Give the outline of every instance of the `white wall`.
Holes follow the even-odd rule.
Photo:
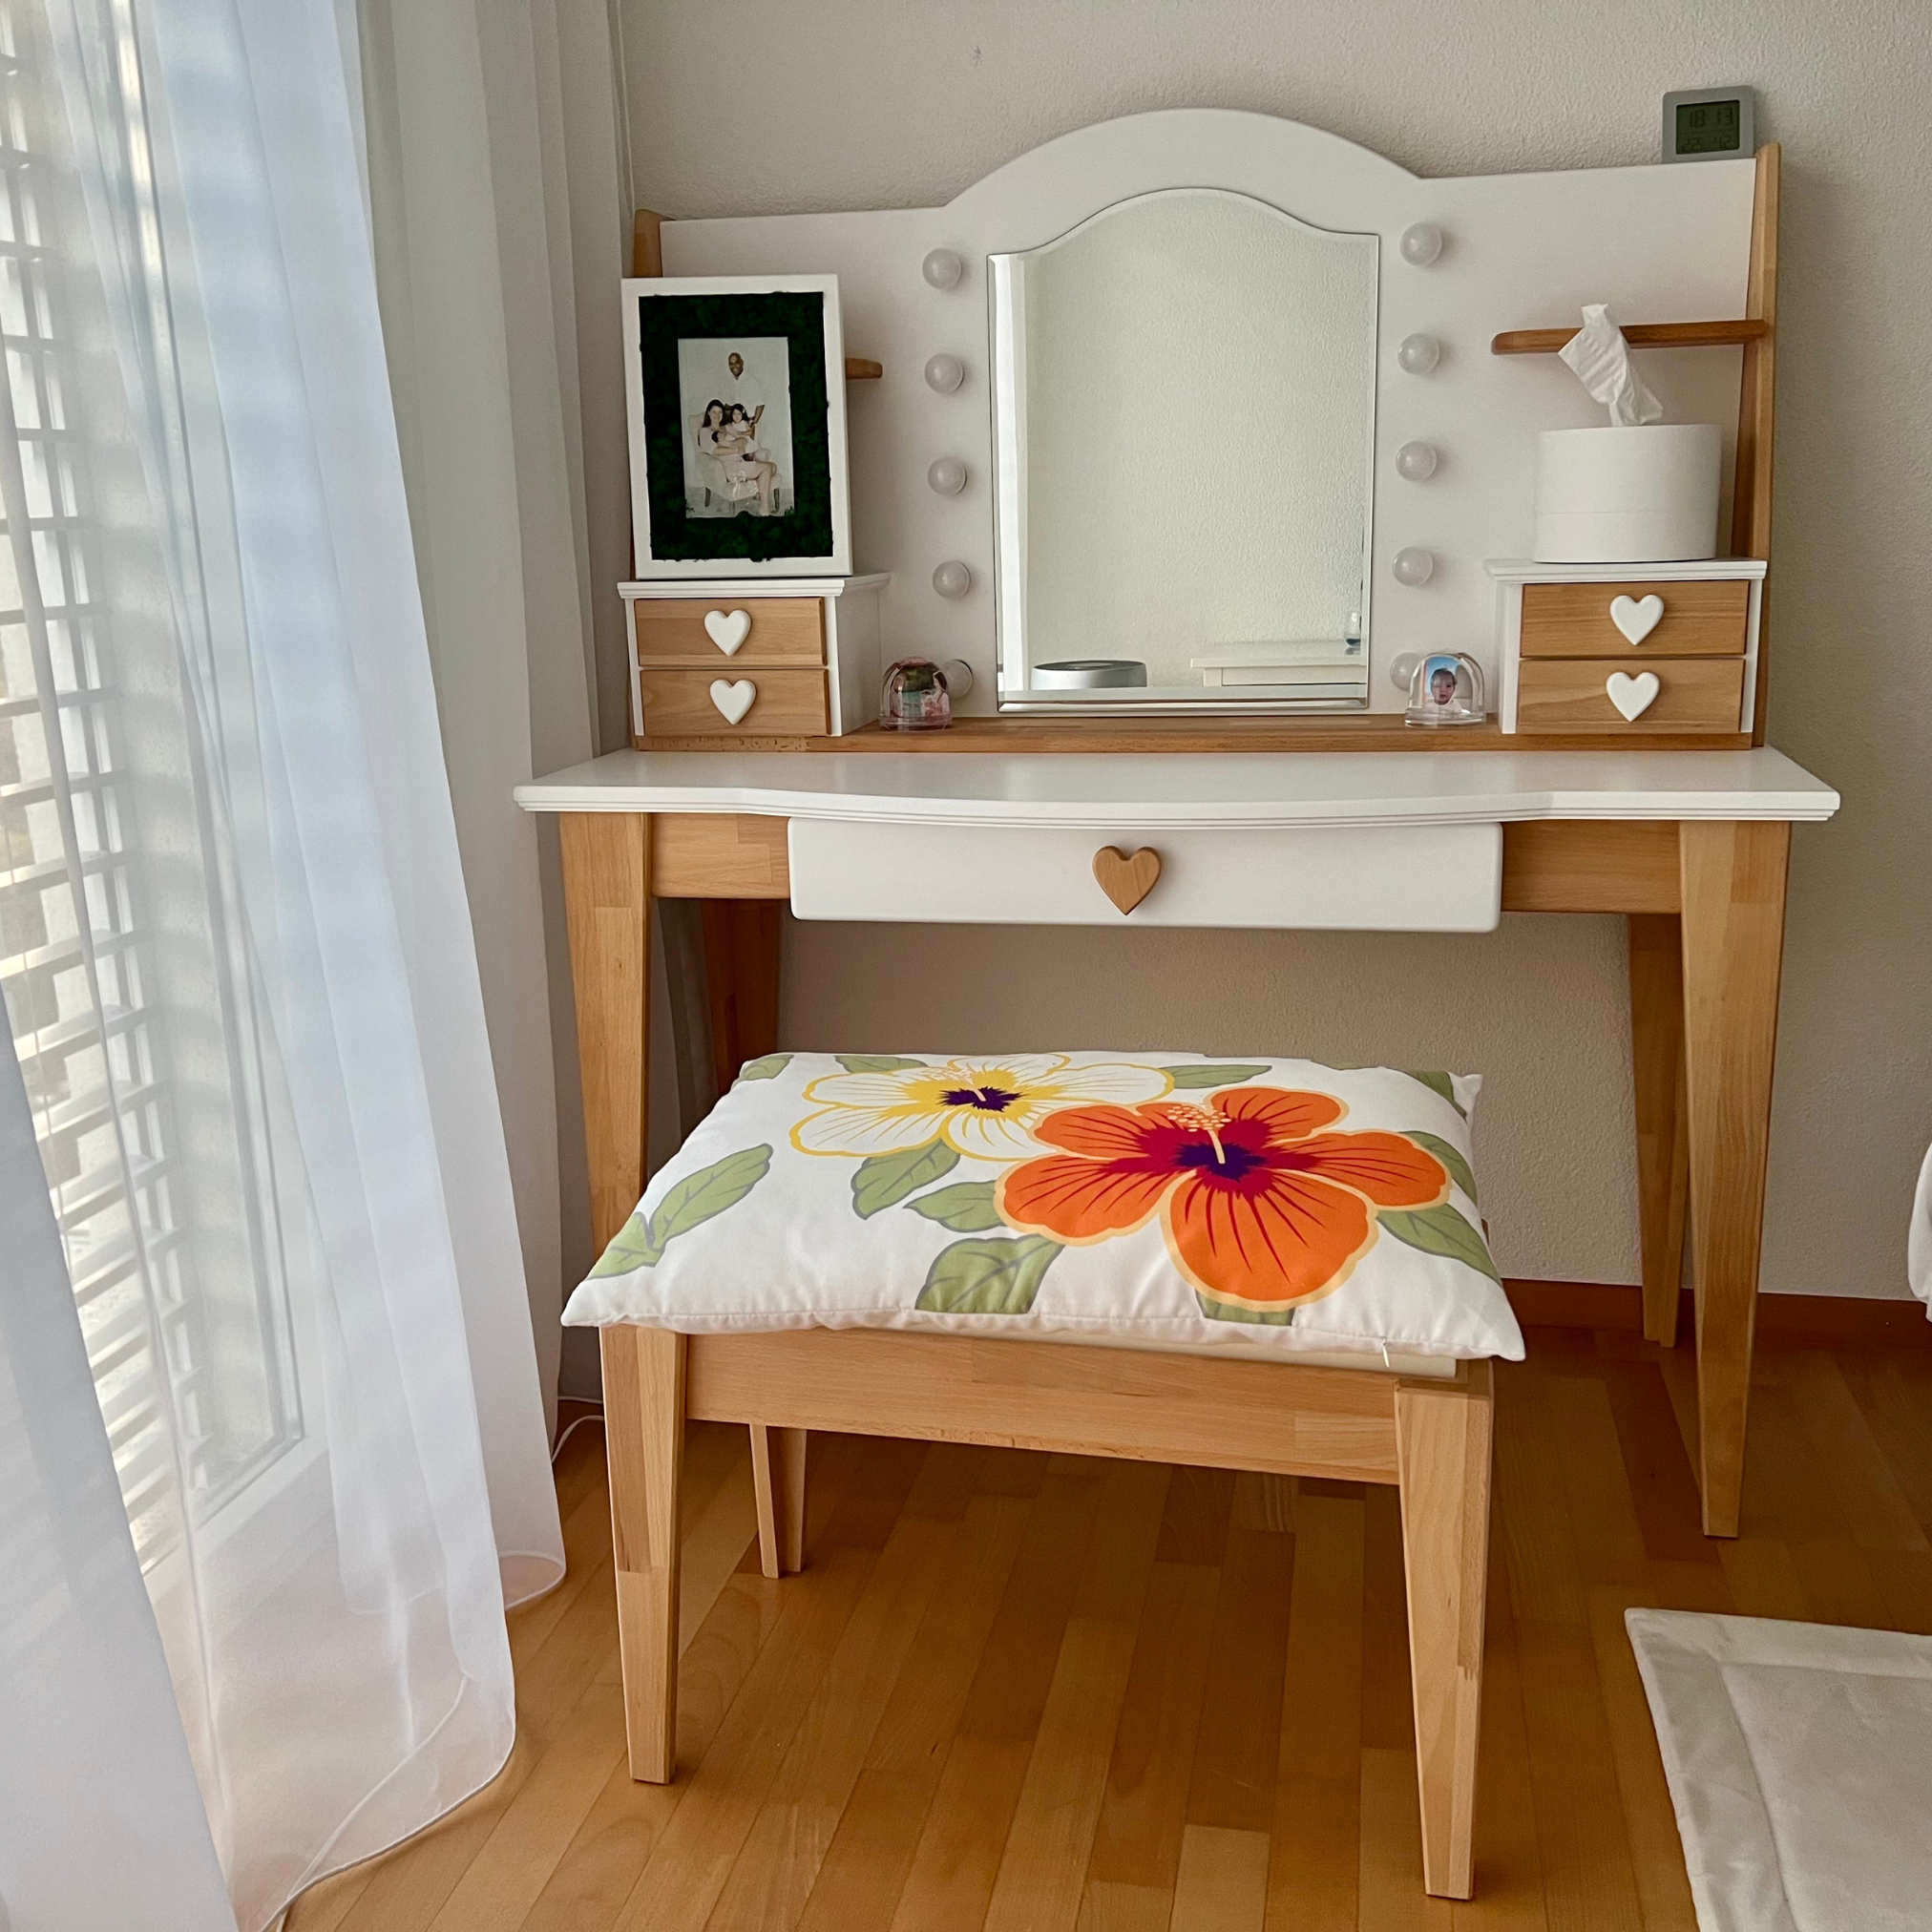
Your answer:
[[[1424,176],[1635,163],[1655,158],[1661,94],[1673,87],[1742,80],[1759,90],[1759,136],[1784,142],[1779,428],[1772,603],[1772,740],[1844,791],[1840,818],[1796,833],[1764,1282],[1785,1292],[1900,1295],[1911,1181],[1932,1129],[1932,905],[1924,856],[1932,835],[1932,180],[1922,114],[1932,81],[1932,37],[1919,0],[1819,9],[1806,0],[1609,0],[1594,13],[1532,0],[1385,0],[1374,7],[1229,0],[620,0],[636,200],[681,218],[934,204],[1040,140],[1115,115],[1166,106],[1228,106],[1290,116],[1362,142]],[[1486,939],[788,927],[785,1039],[798,1047],[1162,1044],[1478,1068],[1490,1077],[1478,1129],[1488,1213],[1506,1271],[1559,1278],[1633,1280],[1638,1272],[1621,922],[1514,917]]]

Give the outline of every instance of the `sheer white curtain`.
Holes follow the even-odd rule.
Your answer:
[[[611,18],[602,0],[359,0],[369,183],[380,293],[447,764],[481,961],[484,1004],[504,1107],[540,1362],[554,1380],[563,1290],[592,1265],[573,1016],[554,823],[518,812],[510,796],[515,784],[591,757],[593,703],[604,721],[604,749],[628,742],[628,680],[617,583],[629,575],[628,474],[616,282],[627,271],[628,197],[620,191],[620,130]]]
[[[0,465],[12,585],[0,577],[0,948],[11,1033],[70,1278],[66,1350],[83,1350],[133,1539],[179,1708],[172,1745],[137,1697],[125,1710],[128,1762],[187,1760],[243,1932],[267,1924],[299,1887],[422,1826],[500,1768],[514,1730],[504,1606],[555,1582],[562,1562],[505,1143],[441,745],[382,338],[355,119],[357,58],[328,0],[4,0],[0,333],[8,355]],[[138,1914],[44,1909],[33,1888],[52,1869],[140,1859],[178,1795],[157,1770],[148,1836],[110,1837],[94,1806],[0,1811],[0,1892],[16,1932],[220,1925],[158,1867]],[[7,1341],[17,1385],[53,1389],[60,1325],[50,1317]],[[14,1430],[58,1509],[71,1478],[41,1440],[44,1402]],[[0,1720],[0,1793],[43,1774],[10,1716]],[[26,1611],[0,1596],[0,1672],[33,1640]],[[0,1178],[18,1196],[20,1147],[6,1144]]]
[[[17,1932],[138,1928],[140,1932],[204,1932],[233,1923],[127,1523],[113,1454],[102,1429],[59,1236],[35,1145],[35,1129],[10,1040],[0,1040],[0,1926]]]

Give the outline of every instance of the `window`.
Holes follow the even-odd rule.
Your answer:
[[[300,1435],[264,1129],[266,1082],[222,961],[232,930],[177,643],[152,538],[105,522],[91,497],[96,471],[133,472],[124,444],[77,407],[78,318],[99,295],[72,253],[94,243],[39,123],[49,70],[32,8],[0,0],[0,987],[30,1099],[101,1407],[142,1566],[153,1567],[178,1543],[184,1509],[216,1509]],[[123,14],[121,93],[131,181],[152,182],[138,113],[138,52]]]

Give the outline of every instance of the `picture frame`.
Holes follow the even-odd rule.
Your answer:
[[[830,275],[625,279],[621,285],[636,575],[638,578],[845,577],[851,574],[845,364],[838,279]]]

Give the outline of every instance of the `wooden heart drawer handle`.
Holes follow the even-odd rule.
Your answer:
[[[1151,848],[1141,848],[1130,855],[1110,845],[1100,849],[1093,857],[1093,872],[1102,891],[1123,914],[1129,914],[1145,899],[1160,878],[1162,864],[1159,853]]]

